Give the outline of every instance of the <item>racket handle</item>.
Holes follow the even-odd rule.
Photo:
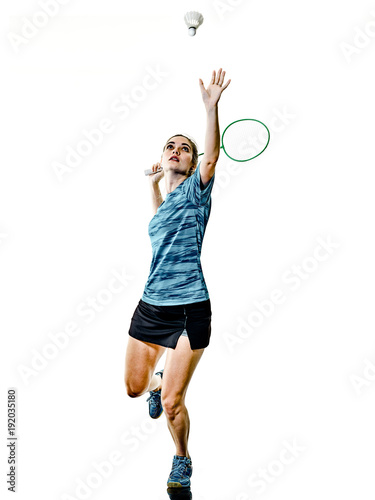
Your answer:
[[[154,173],[152,170],[153,169],[150,169],[144,170],[144,174],[147,176],[161,171],[163,169],[161,168],[157,169]]]

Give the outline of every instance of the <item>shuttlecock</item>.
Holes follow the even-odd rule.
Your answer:
[[[194,11],[193,11],[186,13],[184,18],[185,22],[188,27],[188,32],[190,36],[194,36],[196,33],[196,29],[202,24],[204,20],[203,15],[198,12]]]

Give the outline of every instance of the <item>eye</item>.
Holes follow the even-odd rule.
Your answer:
[[[166,148],[167,149],[173,148],[172,144],[168,144]]]
[[[185,146],[184,149],[185,151],[189,152],[189,148]]]

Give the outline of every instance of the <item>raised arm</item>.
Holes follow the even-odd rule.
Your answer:
[[[228,86],[231,80],[228,80],[223,86],[225,74],[221,67],[218,72],[213,71],[211,82],[207,88],[204,87],[203,81],[199,79],[200,87],[204,104],[206,109],[207,117],[205,144],[204,154],[201,162],[200,169],[201,180],[204,186],[207,185],[210,180],[214,175],[216,164],[218,160],[220,152],[220,133],[218,115],[218,103],[222,93]]]

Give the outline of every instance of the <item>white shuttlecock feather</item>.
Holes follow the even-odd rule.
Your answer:
[[[189,29],[189,31],[188,29],[189,35],[194,36],[196,32],[196,29],[202,24],[204,20],[203,15],[198,12],[194,11],[190,12],[186,13],[184,18],[185,22]]]

